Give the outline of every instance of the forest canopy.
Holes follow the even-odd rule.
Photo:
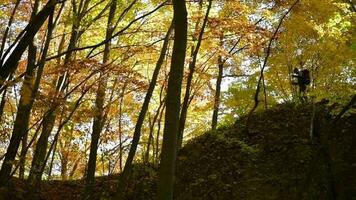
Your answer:
[[[120,173],[119,188],[125,188],[133,163],[161,165],[159,188],[161,199],[171,198],[167,188],[172,187],[177,151],[189,141],[209,130],[230,125],[243,116],[270,108],[278,104],[294,102],[298,104],[319,102],[327,99],[330,105],[346,105],[356,92],[356,4],[350,0],[167,0],[1,0],[0,9],[0,173],[0,187],[7,186],[11,177],[27,180],[33,188],[44,180],[86,180],[85,196],[92,197],[94,177]],[[310,80],[305,91],[301,90],[293,74],[295,68],[308,71]],[[118,189],[117,197],[125,190]]]

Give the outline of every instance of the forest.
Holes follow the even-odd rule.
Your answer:
[[[273,200],[351,200],[356,198],[356,3],[352,0],[0,0],[0,199],[31,200],[112,200]]]

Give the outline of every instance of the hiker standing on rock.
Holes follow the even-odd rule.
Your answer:
[[[300,70],[298,68],[294,68],[292,76],[294,79],[295,80],[291,83],[294,85],[298,85],[299,87],[299,96],[302,101],[304,101],[307,99],[306,94],[306,88],[310,83],[310,74],[308,69],[304,69]]]

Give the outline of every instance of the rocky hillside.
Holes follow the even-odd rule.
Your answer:
[[[237,121],[234,126],[224,128],[214,132],[209,132],[186,145],[179,157],[180,161],[178,167],[176,197],[183,200],[194,199],[238,199],[251,200],[286,199],[290,200],[311,199],[356,199],[356,114],[350,115],[335,123],[331,121],[330,116],[323,106],[316,106],[313,118],[313,106],[296,106],[291,104],[276,107],[265,112],[258,113],[253,117],[248,133],[244,125],[244,119]]]
[[[232,199],[255,200],[280,200],[299,200],[356,199],[356,114],[348,113],[340,120],[335,122],[331,119],[330,112],[322,105],[317,106],[287,104],[254,114],[248,132],[244,126],[245,118],[240,119],[232,126],[209,132],[191,141],[179,152],[178,161],[175,194],[175,200],[228,200]],[[127,191],[126,199],[143,200],[154,199],[156,187],[157,171],[155,167],[137,165],[132,178],[132,182]],[[83,189],[82,181],[63,182],[58,180],[43,183],[41,195],[43,199],[80,199],[80,194]],[[96,191],[98,199],[110,199],[115,189],[117,177],[98,177]],[[25,185],[19,181],[14,180],[13,186],[5,197],[9,199],[25,199],[24,192]]]

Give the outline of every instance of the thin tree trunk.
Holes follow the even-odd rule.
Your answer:
[[[0,104],[0,124],[2,120],[2,115],[3,115],[6,102],[7,87],[5,88],[4,89],[2,94],[2,98]]]
[[[35,45],[33,40],[29,43],[28,50],[28,56],[27,60],[28,60],[27,68],[25,77],[25,81],[21,89],[21,93],[22,102],[20,99],[20,102],[19,107],[24,106],[28,106],[28,109],[25,110],[29,113],[23,114],[18,113],[18,114],[26,116],[21,123],[23,123],[24,126],[21,135],[23,135],[22,140],[22,144],[20,156],[19,169],[19,177],[20,179],[24,179],[25,167],[26,161],[27,145],[28,135],[28,131],[27,131],[30,118],[30,115],[34,101],[33,95],[31,95],[35,92],[33,90],[34,82],[35,78],[34,73],[36,62],[37,47]],[[37,12],[39,4],[39,0],[35,0],[33,11],[31,17],[32,21]],[[26,76],[28,76],[27,80]]]
[[[123,147],[122,137],[122,133],[123,133],[122,129],[122,125],[123,107],[124,95],[126,87],[126,83],[125,83],[122,89],[122,92],[120,96],[119,111],[119,169],[121,174],[123,167],[123,150],[122,145]]]
[[[14,124],[14,128],[7,151],[2,167],[0,171],[0,187],[5,185],[11,176],[12,163],[16,156],[21,140],[22,140],[22,148],[20,158],[20,170],[19,177],[24,179],[25,163],[25,157],[27,150],[27,133],[31,110],[32,108],[37,90],[35,82],[34,72],[36,60],[36,48],[32,40],[29,44],[29,48],[28,63],[27,67],[24,81],[21,90],[21,96],[16,117]],[[33,11],[30,22],[36,18],[36,14],[39,3],[38,0],[35,3]],[[50,14],[54,12],[54,8],[52,8]]]
[[[54,141],[54,147],[52,153],[52,155],[48,171],[48,180],[51,180],[52,176],[52,171],[54,160],[56,149],[57,145],[57,141]]]
[[[153,151],[154,149],[153,135],[154,133],[154,127],[164,103],[161,101],[157,110],[152,120],[151,122],[150,120],[149,135],[148,141],[147,143],[146,150],[144,158],[144,163],[149,163],[150,146],[152,145]],[[154,153],[153,154],[154,156]]]
[[[164,61],[165,55],[168,47],[170,35],[173,27],[172,23],[165,37],[161,52],[152,76],[150,84],[147,92],[140,112],[137,120],[134,132],[132,143],[130,147],[129,153],[122,173],[119,177],[119,181],[118,190],[115,196],[115,199],[122,199],[127,186],[128,178],[131,172],[132,164],[134,158],[141,134],[141,130],[147,110],[157,81],[160,69]]]
[[[202,26],[202,27],[200,31],[196,46],[192,55],[192,60],[189,64],[189,73],[187,78],[187,82],[184,99],[183,102],[180,114],[179,122],[178,135],[178,139],[177,148],[180,149],[182,145],[184,132],[185,124],[186,119],[189,105],[190,93],[193,77],[195,70],[196,62],[201,43],[203,36],[204,31],[207,23],[212,3],[212,0],[209,0],[208,8],[207,9]]]
[[[165,123],[162,148],[158,187],[158,200],[173,200],[173,190],[176,156],[177,147],[178,127],[181,92],[184,67],[187,42],[187,11],[185,1],[177,0],[173,0],[173,4],[174,16],[173,15],[175,36],[172,55],[171,66],[168,83],[166,104]]]
[[[152,131],[153,125],[151,124],[155,124],[153,122],[153,120],[150,113],[148,113],[148,123],[149,129],[147,141],[146,145],[146,149],[143,153],[143,162],[144,164],[148,164],[149,162],[150,147],[153,136],[153,129]]]
[[[37,143],[32,163],[31,168],[29,179],[30,184],[34,185],[40,182],[43,172],[43,167],[45,163],[46,158],[46,154],[48,143],[48,139],[54,127],[57,115],[57,111],[60,103],[58,100],[60,98],[59,96],[65,89],[67,80],[67,72],[66,72],[60,76],[57,81],[55,88],[55,97],[51,106],[51,107],[44,117],[41,135]],[[75,48],[78,40],[79,25],[82,18],[81,13],[79,13],[73,8],[74,15],[75,15],[72,27],[71,37],[68,46],[68,50]],[[70,60],[72,55],[71,50],[65,55],[64,65],[68,64]],[[62,177],[66,178],[66,174]],[[86,12],[83,9],[82,12]],[[63,167],[66,168],[66,166]]]
[[[69,174],[69,180],[73,180],[74,175],[76,171],[78,168],[79,163],[81,159],[80,158],[80,157],[76,159],[72,168],[72,169]]]
[[[56,134],[55,133],[53,141],[46,155],[45,156],[44,161],[43,161],[41,166],[39,166],[39,170],[38,175],[37,177],[40,179],[35,181],[40,182],[38,181],[40,180],[45,168],[45,166],[49,158],[52,151],[53,151],[52,159],[52,163],[54,158],[53,157],[56,151],[59,135],[62,129],[69,121],[72,117],[73,115],[80,105],[81,100],[83,99],[85,95],[91,87],[89,87],[85,90],[84,90],[80,97],[77,100],[74,105],[74,108],[66,118],[63,122],[61,118],[60,122],[61,122],[58,127]],[[71,131],[73,131],[73,126],[70,128],[72,128]]]
[[[158,164],[160,155],[159,153],[160,149],[160,140],[161,124],[163,116],[164,110],[165,112],[166,100],[166,93],[165,95],[166,89],[166,85],[167,81],[168,80],[164,79],[162,84],[161,85],[159,96],[160,104],[162,104],[162,108],[159,114],[157,122],[157,129],[155,141],[154,147],[155,145],[154,160],[154,164]],[[169,52],[169,47],[168,45],[166,61],[166,65],[164,69],[164,74],[167,78],[167,64]]]
[[[214,107],[212,121],[212,129],[215,130],[217,126],[218,116],[220,100],[221,86],[223,73],[223,69],[224,65],[223,62],[222,57],[220,54],[218,57],[218,75],[216,83],[216,87],[214,101]]]
[[[100,136],[103,126],[105,122],[104,117],[104,106],[106,89],[107,85],[108,77],[107,73],[101,73],[100,76],[99,85],[97,91],[95,105],[95,113],[93,123],[93,129],[91,137],[90,150],[89,158],[87,167],[86,180],[86,184],[84,196],[84,199],[93,199],[93,191],[94,191],[93,187],[95,174],[97,154],[98,144]],[[117,5],[117,0],[112,0],[110,7],[110,10],[108,19],[106,35],[106,39],[111,39],[114,29],[113,23],[112,22],[115,16],[116,9]],[[103,59],[103,62],[106,66],[110,59],[110,49],[111,43],[110,41],[105,44]]]
[[[261,70],[256,89],[256,91],[253,98],[254,98],[254,105],[250,111],[249,112],[246,118],[246,130],[248,134],[250,120],[253,113],[255,111],[259,104],[259,93],[261,88],[261,84],[264,72],[264,70],[268,63],[268,60],[270,56],[272,48],[272,43],[277,39],[276,37],[281,26],[284,20],[287,16],[292,10],[299,2],[301,0],[296,0],[291,6],[284,14],[280,19],[278,24],[273,34],[268,43],[268,45],[266,51],[266,55]]]
[[[73,136],[74,126],[72,126],[70,132],[70,134],[68,138],[64,138],[64,142],[62,143],[60,140],[61,148],[61,176],[62,180],[67,180],[68,178],[68,173],[69,155],[69,150],[71,146],[71,141]]]
[[[34,99],[38,91],[43,72],[44,67],[45,65],[45,61],[47,54],[52,35],[52,30],[53,32],[54,26],[53,21],[54,13],[52,12],[49,18],[47,36],[44,48],[38,68],[36,78],[34,85],[33,94],[33,99]],[[31,186],[33,183],[32,184],[33,179],[35,173],[38,172],[37,164],[39,151],[38,153],[38,148],[36,145],[36,147],[33,160],[32,159],[31,167],[28,180]],[[44,118],[43,120],[43,124],[42,129],[46,124],[48,119]],[[43,140],[42,135],[41,133],[39,140]],[[41,142],[36,144],[38,145],[42,145],[41,144]],[[43,128],[42,131],[43,133]]]
[[[45,153],[46,148],[37,148],[37,145],[36,147],[31,165],[31,167],[28,179],[29,185],[33,186],[31,187],[36,187],[36,186],[41,179],[42,174],[41,169],[41,159]],[[39,87],[43,72],[46,60],[46,58],[53,31],[55,24],[53,17],[53,12],[50,16],[48,24],[48,30],[47,37],[45,45],[41,59],[39,63],[37,74],[34,86],[34,94],[35,96],[37,92]],[[39,140],[38,145],[44,145],[42,144],[45,139],[45,135],[41,134]],[[49,119],[44,117],[42,127],[47,127],[48,120]],[[50,180],[52,166],[50,166],[49,171],[49,178]],[[62,43],[63,45],[64,37],[63,36],[62,39],[60,43],[60,50],[61,48]],[[60,61],[59,59],[57,62],[58,66]],[[43,133],[43,129],[42,131],[41,133]]]
[[[164,104],[160,113],[157,125],[158,126],[157,128],[157,132],[155,146],[156,146],[155,159],[155,163],[159,163],[160,151],[160,145],[159,141],[160,141],[161,124],[163,116],[163,114],[165,110],[165,101],[163,102]]]
[[[267,96],[266,89],[265,78],[263,74],[262,77],[262,83],[263,87],[264,99],[264,104],[266,111],[268,106],[267,100]]]

